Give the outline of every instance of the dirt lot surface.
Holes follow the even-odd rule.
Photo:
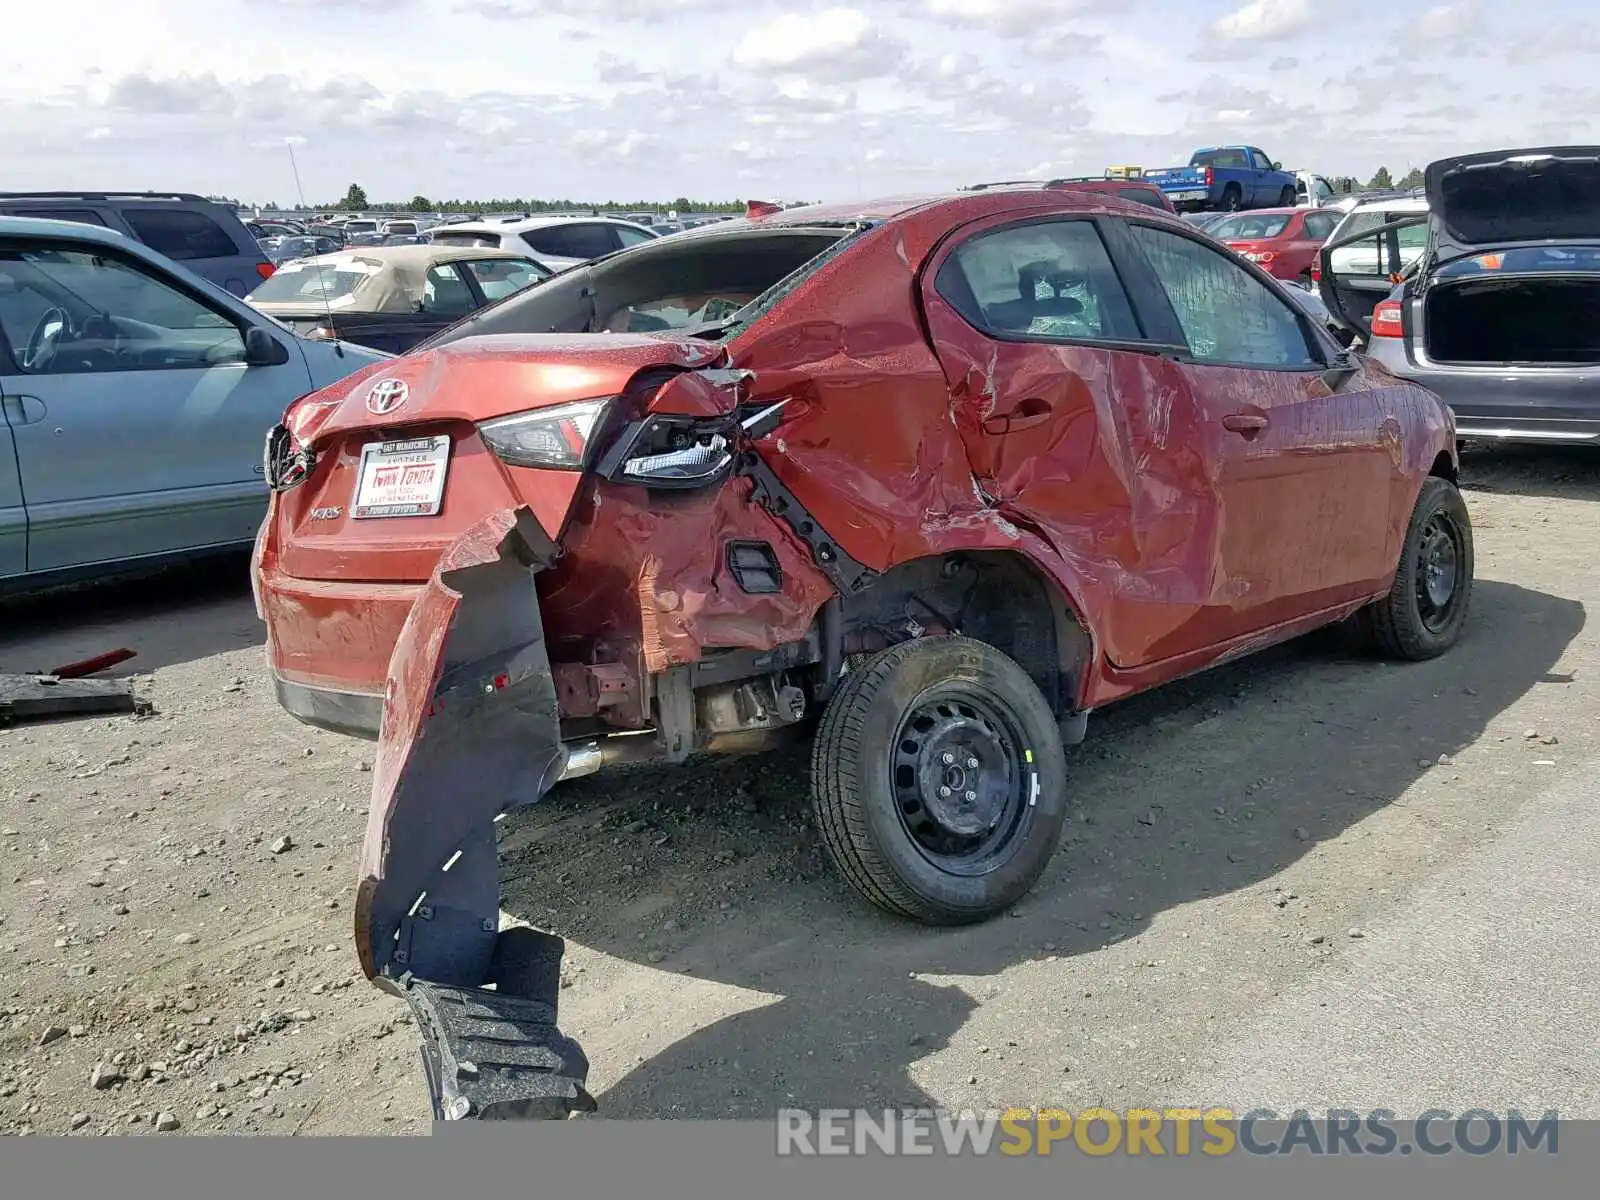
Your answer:
[[[561,1021],[592,1057],[591,1084],[607,1117],[762,1116],[779,1106],[1207,1103],[1183,1092],[1257,1035],[1262,1012],[1353,974],[1431,885],[1495,845],[1543,793],[1594,755],[1600,672],[1585,605],[1600,595],[1600,460],[1580,454],[1509,452],[1468,457],[1469,501],[1478,537],[1478,589],[1465,641],[1442,661],[1401,667],[1354,656],[1332,637],[1313,637],[1098,713],[1071,759],[1076,809],[1069,840],[1036,890],[1009,918],[959,932],[924,931],[870,911],[835,878],[810,827],[801,754],[580,780],[501,824],[505,910],[570,939]],[[364,825],[373,746],[303,728],[274,706],[243,566],[0,610],[0,671],[32,670],[127,645],[157,713],[0,729],[0,1129],[12,1133],[419,1133],[429,1128],[414,1037],[404,1006],[361,979],[350,934],[355,858]],[[1490,947],[1479,978],[1496,978]]]

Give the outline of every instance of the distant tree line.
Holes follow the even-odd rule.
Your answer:
[[[332,203],[313,207],[313,211],[480,213],[527,212],[533,213],[584,210],[641,212],[694,212],[742,213],[746,206],[744,200],[700,201],[681,196],[671,201],[645,200],[622,202],[611,200],[601,202],[564,199],[550,200],[515,198],[500,198],[483,200],[435,199],[419,194],[404,202],[395,201],[373,202],[361,185],[351,184],[342,198]]]

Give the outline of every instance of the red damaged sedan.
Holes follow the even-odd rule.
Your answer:
[[[1473,532],[1459,492],[1453,418],[1435,396],[1340,348],[1266,274],[1154,208],[1061,186],[1032,185],[862,206],[815,206],[723,223],[614,254],[488,308],[417,349],[298,401],[267,440],[272,503],[256,549],[256,588],[282,704],[305,720],[379,738],[354,932],[365,972],[415,1009],[436,1113],[443,1118],[558,1117],[592,1106],[583,1051],[555,1025],[561,939],[529,928],[499,930],[494,818],[565,780],[619,761],[756,749],[783,735],[812,734],[815,818],[842,877],[883,909],[936,925],[985,920],[1021,899],[1056,852],[1067,808],[1066,754],[1096,707],[1346,618],[1388,656],[1420,661],[1445,652],[1462,631],[1473,583]]]
[[[1206,230],[1212,237],[1223,242],[1249,261],[1256,263],[1276,278],[1311,287],[1312,269],[1319,251],[1344,215],[1336,210],[1280,208],[1248,211],[1229,216]]]

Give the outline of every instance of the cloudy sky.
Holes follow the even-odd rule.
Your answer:
[[[1366,178],[1381,164],[1398,174],[1437,155],[1498,146],[1600,141],[1600,15],[1576,0],[1422,2],[1418,0],[1013,0],[758,0],[75,0],[70,23],[45,4],[12,5],[0,54],[0,152],[5,188],[177,188],[289,203],[295,196],[291,139],[308,202],[326,203],[358,181],[375,201],[410,197],[719,198],[847,199],[1043,173],[1099,173],[1106,165],[1182,161],[1196,145],[1248,141],[1292,166]]]

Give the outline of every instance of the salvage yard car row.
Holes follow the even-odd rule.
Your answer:
[[[512,287],[395,357],[354,346],[339,326],[359,286],[331,295],[317,260],[281,269],[314,339],[114,234],[0,217],[0,323],[8,430],[23,468],[9,522],[15,576],[34,573],[33,539],[149,521],[235,497],[235,523],[203,545],[255,540],[253,581],[279,703],[303,722],[379,741],[358,904],[357,948],[369,979],[408,1000],[417,1016],[436,1116],[561,1115],[589,1107],[586,1059],[554,1023],[560,940],[530,929],[498,931],[494,818],[560,783],[623,762],[753,750],[811,735],[814,819],[841,878],[888,912],[938,926],[985,921],[1026,896],[1055,853],[1067,809],[1066,758],[1096,710],[1167,681],[1328,625],[1345,625],[1392,658],[1426,660],[1449,650],[1467,620],[1474,575],[1472,528],[1457,488],[1461,426],[1437,394],[1333,338],[1282,272],[1304,255],[1259,248],[1302,227],[1257,228],[1252,260],[1157,204],[1065,180],[991,185],[916,200],[774,209],[618,249]],[[250,480],[171,484],[174,466],[213,465],[191,439],[125,493],[82,471],[95,495],[61,500],[26,465],[48,427],[106,440],[110,409],[80,407],[87,386],[186,370],[162,386],[203,417],[260,412],[252,386],[278,407],[257,425]],[[1525,253],[1561,255],[1563,287],[1585,269],[1579,227],[1560,245],[1473,241],[1470,216],[1487,202],[1461,180],[1493,178],[1510,223],[1554,229],[1538,197],[1591,186],[1594,157],[1571,155],[1430,167],[1424,265],[1386,289],[1453,286],[1452,263],[1519,274]],[[1352,336],[1377,343],[1386,303],[1357,331],[1337,235],[1317,257],[1322,294]],[[349,261],[457,256],[457,278],[518,253],[498,246],[354,248]],[[62,284],[59,263],[122,280],[122,290]],[[1374,230],[1374,267],[1392,266],[1395,229]],[[113,479],[127,457],[102,446],[94,465]],[[80,545],[91,567],[127,557]],[[32,481],[52,497],[36,527]],[[492,1082],[465,1064],[499,1061]]]

